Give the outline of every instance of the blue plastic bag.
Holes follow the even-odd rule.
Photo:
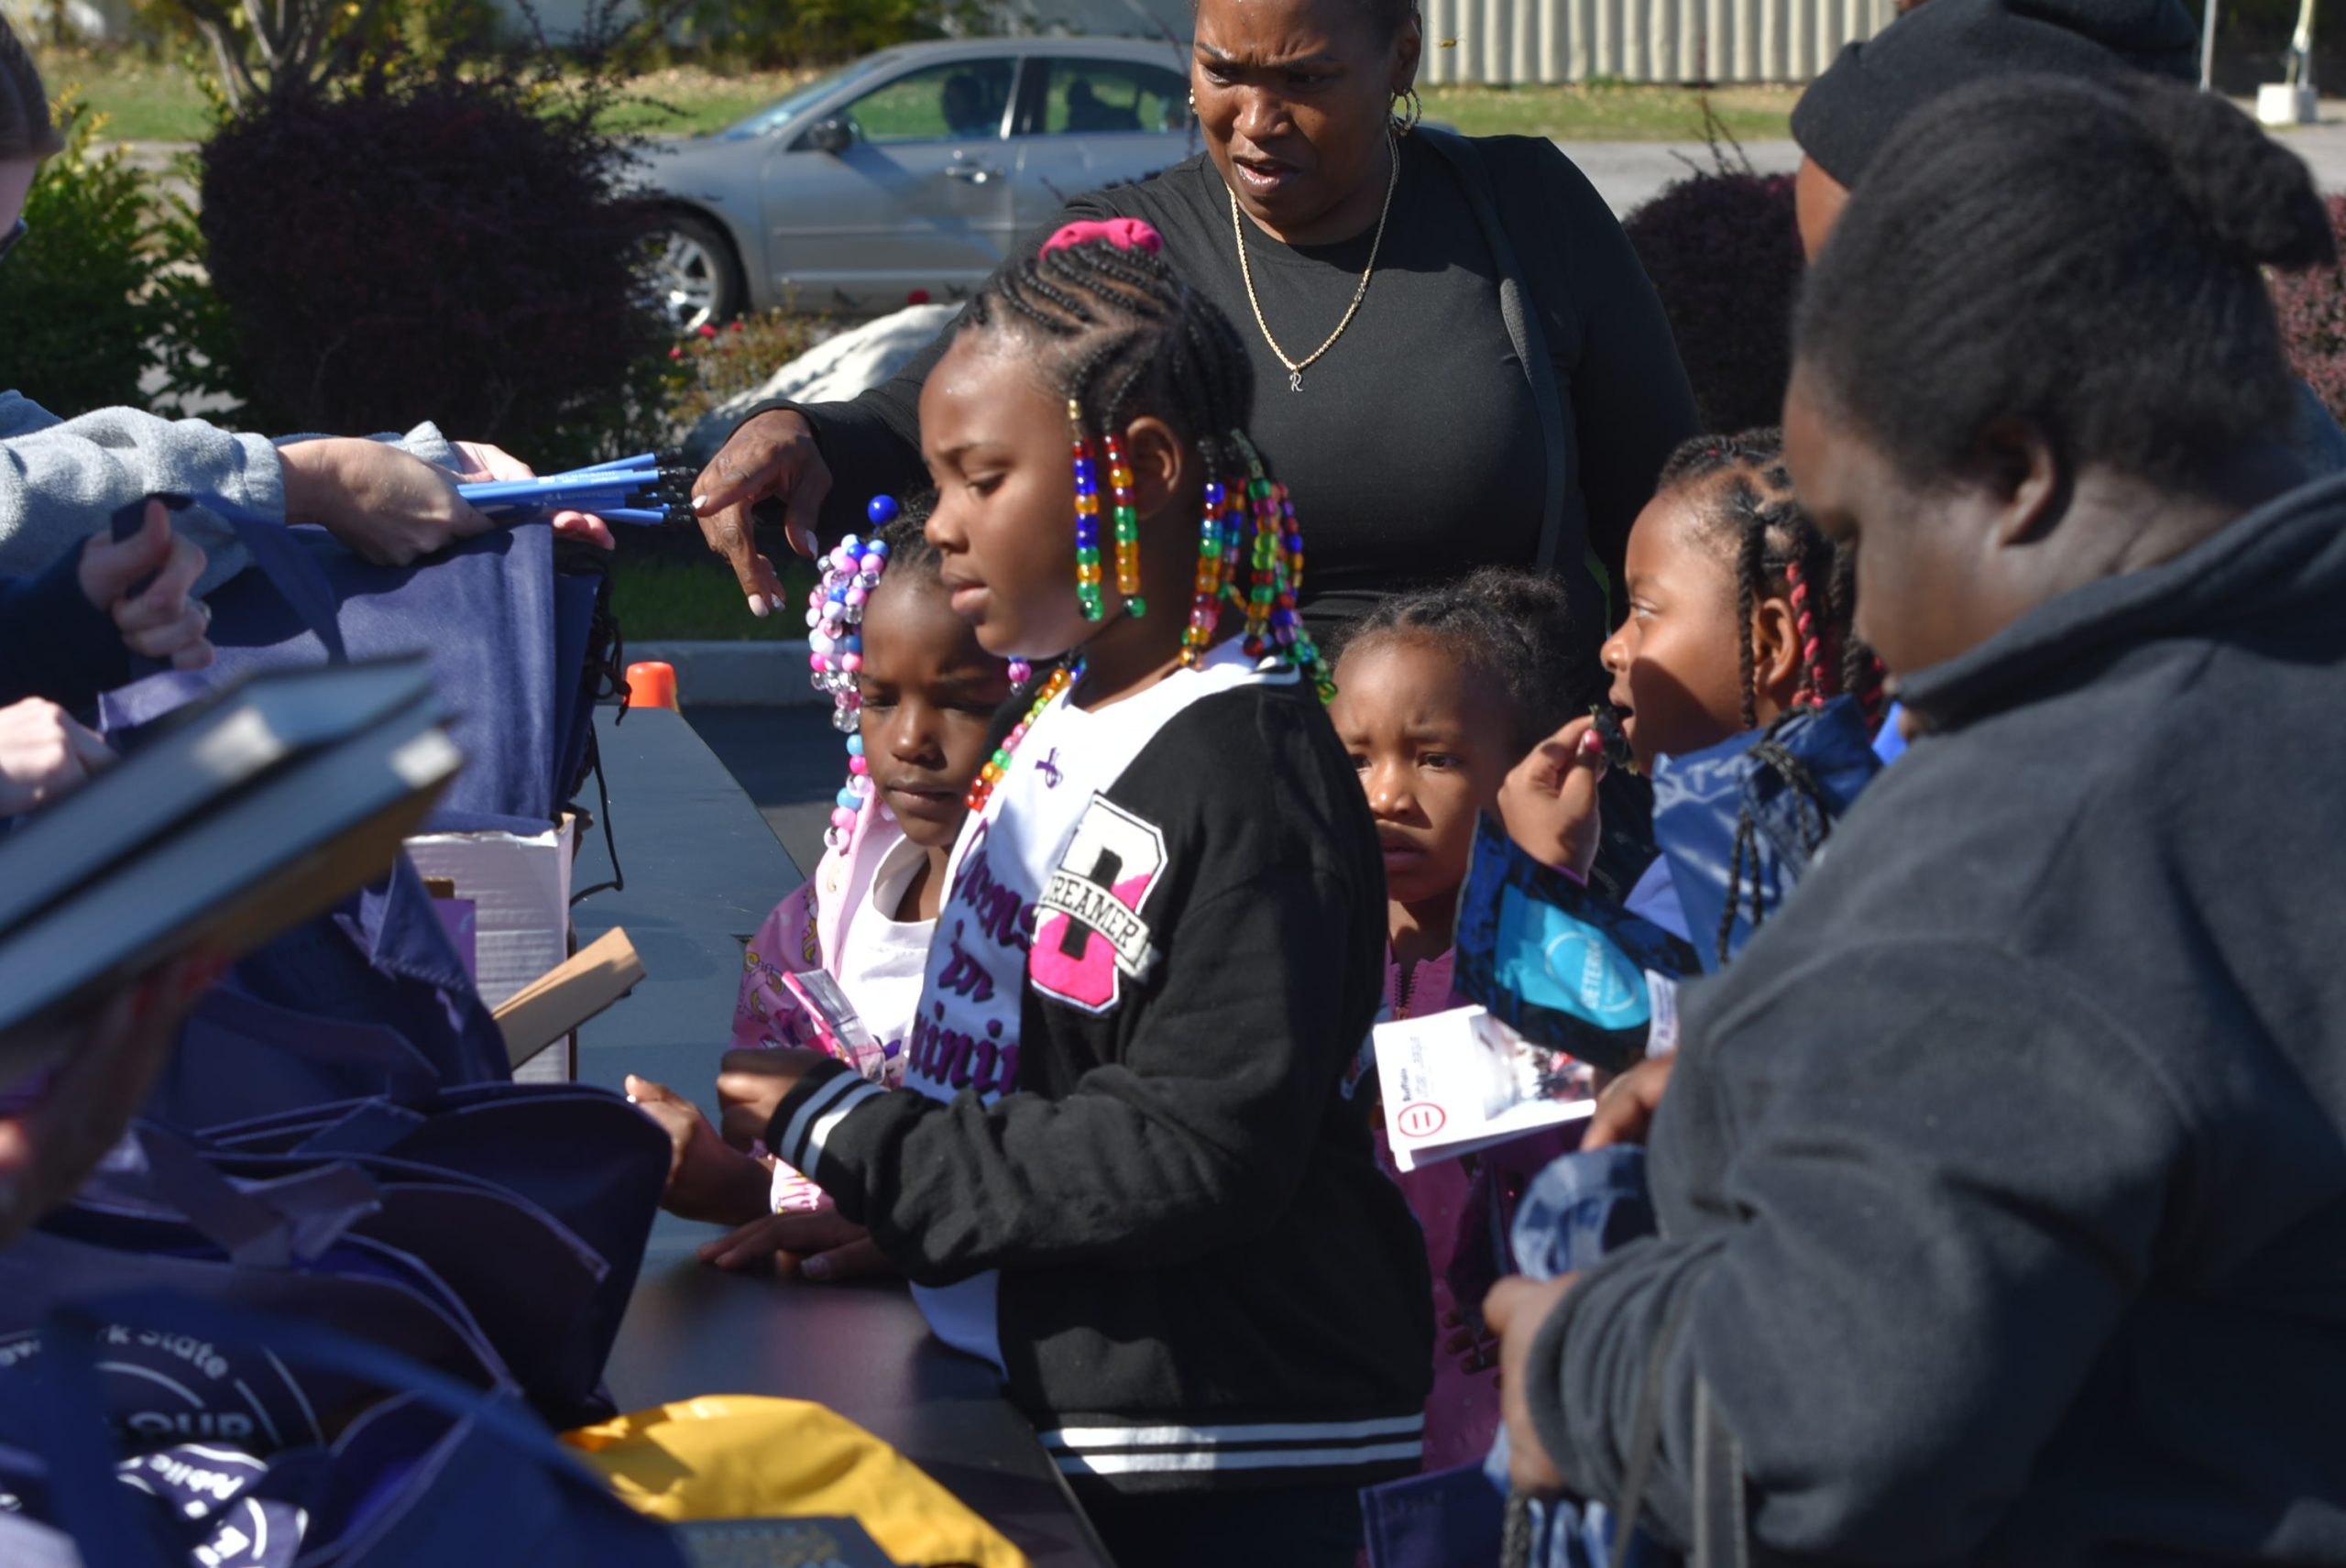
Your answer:
[[[1766,730],[1747,732],[1703,751],[1662,759],[1654,770],[1655,831],[1704,969],[1714,971],[1738,950],[1803,875],[1839,819],[1883,765],[1856,698],[1842,696],[1818,709],[1799,709]]]
[[[1536,1044],[1560,1049],[1604,1071],[1619,1071],[1646,1055],[1652,1009],[1646,972],[1675,978],[1696,969],[1694,950],[1661,927],[1619,908],[1564,873],[1540,863],[1519,848],[1496,823],[1486,817],[1478,827],[1468,878],[1461,895],[1453,981],[1459,992]]]

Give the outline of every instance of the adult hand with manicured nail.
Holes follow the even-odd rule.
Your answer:
[[[78,570],[78,581],[90,604],[112,617],[130,652],[187,671],[210,664],[214,652],[206,637],[211,611],[190,593],[207,563],[203,552],[190,541],[174,535],[167,509],[159,501],[148,501],[138,532],[118,542],[108,532],[93,533],[84,544]]]
[[[694,482],[691,506],[710,550],[731,565],[752,613],[762,618],[784,601],[780,580],[771,561],[756,550],[752,506],[764,499],[781,499],[785,506],[785,532],[793,549],[809,559],[816,554],[818,511],[832,485],[832,477],[805,417],[790,410],[773,410],[755,416],[740,425]]]

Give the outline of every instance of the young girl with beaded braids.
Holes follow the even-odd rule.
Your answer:
[[[1611,761],[1650,774],[1661,758],[1695,752],[1849,691],[1877,724],[1885,705],[1880,663],[1854,631],[1854,558],[1824,535],[1792,495],[1780,431],[1767,429],[1688,441],[1673,453],[1629,537],[1623,584],[1628,612],[1599,654],[1612,678],[1607,714],[1582,717],[1562,727],[1511,773],[1499,794],[1500,815],[1516,841],[1545,861],[1585,872],[1599,828],[1595,786]],[[1621,1075],[1606,1091],[1582,1146],[1639,1141],[1667,1083],[1672,1058],[1664,1054]],[[1708,941],[1710,933],[1689,933],[1661,858],[1630,894],[1628,906],[1691,941]],[[1608,751],[1605,731],[1617,724],[1618,740]]]
[[[991,652],[1056,662],[1018,698],[955,848],[902,1093],[884,1093],[838,1061],[800,1050],[734,1052],[718,1086],[729,1141],[762,1141],[833,1196],[835,1212],[789,1217],[794,1252],[868,1234],[910,1277],[939,1338],[996,1365],[1124,1568],[1240,1555],[1249,1561],[1350,1568],[1361,1540],[1356,1488],[1418,1469],[1432,1332],[1423,1246],[1400,1194],[1380,1173],[1343,1080],[1378,1003],[1387,921],[1376,835],[1351,765],[1322,707],[1323,670],[1291,607],[1303,563],[1299,525],[1246,429],[1253,389],[1244,345],[1223,315],[1167,269],[1145,224],[1074,225],[981,292],[922,391],[921,441],[940,495],[928,526],[954,605]]]
[[[879,529],[868,539],[848,538],[826,556],[809,611],[817,688],[833,696],[850,764],[815,875],[779,903],[747,946],[729,1043],[735,1048],[818,1046],[876,1083],[899,1082],[944,889],[947,859],[967,813],[964,798],[990,751],[988,727],[1010,692],[1015,669],[979,646],[969,624],[953,614],[939,576],[940,556],[923,536],[925,498],[900,517],[892,498],[875,498],[869,510]],[[779,1250],[773,1216],[822,1206],[822,1192],[795,1170],[727,1147],[692,1101],[651,1080],[630,1078],[629,1093],[671,1136],[676,1162],[666,1201],[678,1213],[739,1227],[701,1248],[703,1260],[727,1267],[770,1263]],[[864,1033],[842,1042],[802,1003],[786,975],[825,971],[855,1011]],[[844,1279],[883,1266],[875,1248],[862,1242],[793,1260],[810,1279]]]

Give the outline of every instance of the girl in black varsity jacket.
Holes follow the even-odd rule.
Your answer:
[[[1433,1336],[1422,1241],[1340,1085],[1380,997],[1385,920],[1382,861],[1360,787],[1322,710],[1320,662],[1293,609],[1302,547],[1290,508],[1244,435],[1252,379],[1232,324],[1163,267],[1150,229],[1129,223],[1076,225],[978,297],[922,394],[920,437],[941,497],[927,528],[955,605],[990,652],[1049,661],[1013,700],[955,851],[901,1093],[806,1052],[736,1052],[718,1085],[730,1139],[757,1138],[836,1198],[793,1253],[839,1245],[857,1224],[911,1277],[937,1335],[997,1365],[1123,1566],[1226,1561],[1351,1566],[1360,1538],[1356,1488],[1417,1470]]]

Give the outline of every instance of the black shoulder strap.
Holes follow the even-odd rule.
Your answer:
[[[1498,269],[1501,313],[1513,346],[1525,371],[1543,432],[1546,463],[1545,501],[1536,565],[1542,572],[1555,569],[1563,518],[1568,464],[1562,398],[1537,312],[1529,302],[1522,270],[1497,209],[1489,173],[1472,141],[1449,131],[1421,126],[1416,132],[1452,166],[1473,208]]]

